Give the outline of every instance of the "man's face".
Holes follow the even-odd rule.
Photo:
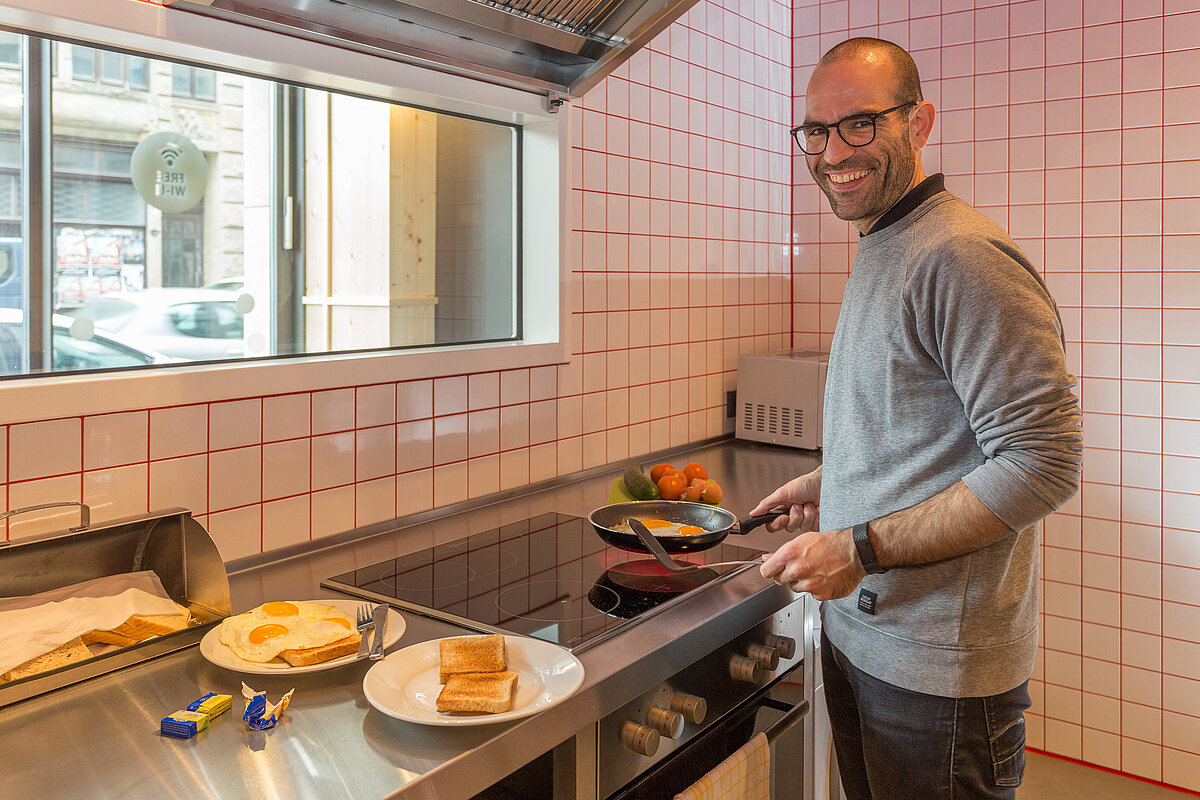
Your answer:
[[[864,232],[911,188],[917,167],[915,150],[909,137],[907,120],[913,106],[906,106],[876,120],[876,136],[870,144],[852,148],[831,126],[826,149],[822,154],[806,156],[807,165],[815,181],[827,197],[836,216],[854,223]],[[855,61],[838,62],[818,67],[808,85],[805,123],[833,124],[850,115],[881,111],[897,104],[891,72],[885,63]]]

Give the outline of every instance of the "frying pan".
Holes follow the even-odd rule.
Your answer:
[[[739,520],[732,512],[718,506],[684,501],[649,500],[625,502],[607,505],[594,510],[588,518],[599,536],[606,542],[624,550],[636,552],[649,552],[635,533],[615,530],[615,526],[630,516],[639,519],[659,519],[700,527],[704,533],[686,535],[656,535],[655,539],[670,553],[702,551],[720,544],[729,534],[745,534],[771,520],[789,513],[786,509],[773,510],[758,516],[749,516]]]

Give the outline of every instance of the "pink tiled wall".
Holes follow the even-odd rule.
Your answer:
[[[191,405],[156,403],[152,397],[128,413],[80,416],[0,426],[0,502],[11,508],[66,499],[86,501],[96,521],[177,504],[191,509],[212,534],[226,559],[235,559],[711,437],[733,429],[725,418],[725,390],[734,388],[737,353],[785,347],[790,339],[789,211],[790,163],[787,135],[791,97],[788,5],[772,0],[701,2],[573,108],[571,240],[571,361],[568,365],[473,374]],[[76,523],[76,511],[0,521],[0,537],[18,538]]]
[[[1067,333],[1071,369],[1079,376],[1085,435],[1084,485],[1074,500],[1044,523],[1042,646],[1032,686],[1034,705],[1028,717],[1028,743],[1034,748],[1193,791],[1200,790],[1200,260],[1200,24],[1200,4],[1178,0],[827,0],[794,3],[795,120],[802,119],[804,89],[813,64],[827,48],[851,35],[881,36],[909,48],[922,72],[925,95],[940,111],[924,160],[927,173],[945,171],[948,186],[1006,227],[1043,273],[1060,306]],[[829,212],[800,158],[794,158],[794,322],[797,345],[828,344],[857,236]]]

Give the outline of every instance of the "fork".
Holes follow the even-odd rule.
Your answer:
[[[360,633],[361,639],[359,649],[356,655],[356,659],[364,656],[368,653],[369,647],[369,633],[373,626],[370,604],[362,604],[356,610],[356,627]]]

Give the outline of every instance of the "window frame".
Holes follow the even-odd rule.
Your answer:
[[[187,14],[187,25],[175,25],[186,12],[158,5],[111,0],[72,5],[70,18],[46,13],[42,0],[8,0],[0,9],[0,24],[36,35],[48,35],[204,66],[209,64],[274,80],[367,96],[384,101],[509,123],[521,126],[521,275],[523,337],[520,341],[434,346],[415,349],[323,354],[197,365],[184,364],[125,372],[75,374],[49,373],[0,381],[0,415],[9,422],[147,408],[147,398],[167,396],[202,402],[262,395],[262,386],[270,386],[273,394],[569,363],[572,329],[567,217],[570,207],[570,105],[548,106],[545,95],[405,64],[376,55],[308,41],[298,48],[296,39],[285,34],[246,29],[215,19]],[[158,38],[161,30],[172,30],[172,40]]]

